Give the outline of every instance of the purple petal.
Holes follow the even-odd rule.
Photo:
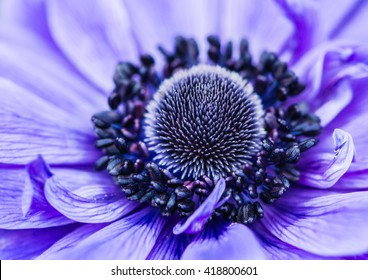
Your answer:
[[[333,186],[345,173],[349,168],[354,156],[354,144],[350,134],[340,129],[336,129],[333,134],[334,144],[334,153],[319,154],[311,153],[301,160],[300,167],[303,171],[301,175],[300,182],[305,185],[320,188],[328,188]]]
[[[319,46],[304,56],[302,60],[295,66],[295,70],[298,74],[302,81],[306,83],[307,87],[305,91],[297,98],[292,101],[303,101],[307,102],[310,108],[315,111],[328,102],[334,102],[337,93],[338,101],[338,106],[333,109],[334,113],[328,112],[337,116],[344,109],[351,99],[343,95],[344,90],[351,90],[352,82],[368,76],[368,68],[366,65],[368,58],[368,50],[355,45],[337,41],[338,42],[328,42]],[[353,99],[360,95],[360,91],[353,90]],[[324,125],[332,120],[333,115],[322,121]],[[322,114],[322,118],[325,118]]]
[[[324,104],[315,111],[316,115],[320,118],[322,126],[325,126],[331,122],[351,101],[353,96],[352,90],[348,82],[342,82],[337,88],[333,96],[328,100],[326,100]]]
[[[0,180],[1,184],[0,193],[0,197],[1,201],[0,206],[0,227],[6,229],[44,228],[68,224],[73,222],[54,209],[46,200],[43,193],[44,183],[50,175],[50,171],[41,157],[29,164],[26,171],[20,168],[8,167],[0,169]]]
[[[265,259],[265,253],[260,243],[251,230],[246,226],[239,224],[231,225],[223,232],[218,236],[215,234],[209,235],[204,232],[198,235],[194,241],[188,245],[182,256],[182,259],[221,259],[225,260],[234,259]]]
[[[120,2],[115,0],[109,1],[97,0],[90,4],[79,1],[47,1],[47,18],[52,36],[58,45],[65,54],[84,75],[91,81],[104,90],[110,90],[113,85],[111,79],[116,65],[119,60],[126,59],[131,60],[137,58],[137,52],[134,38],[131,33],[131,28],[129,20],[129,15]]]
[[[1,5],[2,9],[2,23],[9,25],[20,25],[24,27],[28,28],[40,35],[44,38],[49,37],[47,24],[46,17],[44,1],[40,1],[26,0],[20,1],[4,0]]]
[[[251,225],[251,229],[256,233],[257,237],[261,240],[261,244],[264,249],[265,254],[267,259],[284,260],[303,260],[322,259],[326,258],[327,259],[331,259],[331,257],[324,257],[307,252],[284,242],[277,237],[271,234],[265,226],[264,224],[260,223],[255,223]]]
[[[0,29],[0,58],[2,62],[0,65],[0,75],[3,77],[12,81],[21,87],[38,96],[62,110],[69,113],[74,120],[72,124],[77,123],[79,124],[89,122],[91,114],[95,112],[97,108],[101,108],[101,104],[106,104],[105,94],[98,91],[84,80],[83,76],[80,75],[54,46],[48,42],[25,29],[20,29],[13,26],[9,26]]]
[[[90,121],[83,123],[73,117],[59,108],[11,82],[0,78],[0,90],[6,93],[0,101],[1,106],[0,117],[0,163],[26,164],[41,154],[49,164],[88,163],[94,163],[99,156],[99,153],[93,143],[94,139],[91,129],[87,126]]]
[[[347,26],[351,24],[351,22],[355,17],[357,13],[361,9],[362,5],[366,5],[366,1],[358,0],[340,0],[338,5],[331,5],[330,0],[317,1],[320,22],[319,23],[320,32],[322,33],[322,39],[333,38],[339,35],[338,33],[342,30]]]
[[[78,245],[80,242],[98,231],[106,226],[106,224],[85,224],[87,225],[82,225],[78,228],[66,235],[64,237],[57,241],[50,247],[40,255],[36,258],[41,260],[50,259],[61,259],[61,257],[64,253]]]
[[[297,60],[312,47],[315,43],[317,39],[318,24],[317,17],[316,5],[314,3],[306,1],[284,0],[277,0],[276,2],[279,4],[285,14],[286,17],[290,20],[293,25],[294,31],[290,37],[286,42],[284,47],[286,51],[291,51],[292,56],[290,60],[292,63]],[[280,31],[275,34],[280,34]]]
[[[184,234],[178,235],[173,234],[172,230],[174,223],[168,221],[165,225],[158,238],[154,246],[151,251],[147,257],[147,259],[162,260],[175,260],[180,258],[183,252],[189,243],[190,239],[188,235]]]
[[[338,26],[337,24],[330,34],[331,37],[336,38],[342,38],[361,42],[366,44],[368,42],[367,39],[365,25],[366,27],[366,20],[368,16],[368,6],[366,0],[361,0],[359,1],[351,1],[349,9],[346,9],[344,18],[343,16],[340,21]]]
[[[4,260],[32,259],[38,256],[58,240],[76,228],[77,225],[74,224],[65,226],[42,229],[34,229],[12,230],[0,230],[0,259]]]
[[[201,49],[207,48],[207,44],[204,39],[209,35],[218,33],[219,17],[221,12],[220,1],[214,0],[210,0],[198,1],[194,0],[184,1],[176,1],[160,0],[156,1],[144,0],[139,1],[124,1],[124,5],[129,13],[132,24],[134,35],[137,40],[141,52],[146,52],[153,53],[157,59],[163,57],[157,50],[158,44],[171,51],[174,41],[175,36],[180,35],[190,37],[194,37],[198,42]]]
[[[65,216],[75,221],[89,223],[104,223],[114,221],[133,210],[138,205],[126,199],[123,193],[112,181],[105,183],[95,183],[89,182],[95,177],[99,175],[94,172],[80,172],[76,174],[72,170],[70,174],[75,174],[74,176],[82,176],[86,178],[84,183],[76,186],[72,181],[62,181],[57,175],[57,170],[54,170],[56,174],[47,180],[45,186],[45,195],[49,203]]]
[[[173,228],[173,233],[177,235],[183,233],[192,234],[201,231],[211,215],[212,215],[214,209],[220,206],[218,203],[225,189],[225,180],[221,178],[217,182],[212,192],[206,199],[183,224],[179,223]]]
[[[165,220],[158,211],[149,207],[126,217],[107,226],[86,238],[79,243],[74,247],[68,248],[62,251],[57,258],[66,259],[145,259],[155,244],[160,232],[164,226]]]
[[[245,38],[249,39],[251,52],[257,60],[262,51],[266,50],[280,53],[283,46],[293,32],[293,25],[288,18],[283,15],[283,10],[275,2],[270,0],[262,1],[246,1],[238,0],[236,1],[222,1],[220,7],[220,15],[224,19],[220,21],[221,25],[221,35],[226,39],[234,39],[238,41],[241,38]],[[268,24],[270,19],[272,18],[272,24]]]
[[[290,245],[314,254],[324,256],[340,256],[357,255],[367,252],[368,248],[368,219],[366,213],[368,209],[368,192],[338,193],[334,193],[324,190],[315,190],[299,188],[289,192],[285,198],[281,199],[273,206],[267,207],[265,216],[261,221],[269,232],[277,238]]]

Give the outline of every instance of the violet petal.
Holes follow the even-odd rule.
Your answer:
[[[231,224],[224,232],[218,236],[206,236],[203,232],[199,234],[193,242],[188,245],[182,256],[182,259],[222,259],[226,260],[233,259],[265,259],[265,253],[259,241],[248,227],[240,224]]]
[[[303,189],[299,188],[292,191],[291,189],[287,197],[281,199],[274,205],[267,207],[267,213],[261,221],[266,229],[273,235],[287,244],[317,255],[333,257],[338,256],[358,255],[367,252],[368,248],[368,221],[366,213],[368,209],[368,192],[366,191],[347,193],[341,193],[324,190]]]
[[[135,60],[138,55],[134,37],[131,32],[131,28],[129,15],[120,1],[113,0],[108,2],[101,0],[95,0],[93,4],[87,5],[80,1],[47,1],[47,19],[50,29],[50,33],[60,48],[75,66],[91,81],[102,89],[106,91],[110,89],[112,85],[111,79],[116,65],[119,60],[124,59]]]
[[[146,258],[156,242],[160,232],[164,226],[165,220],[158,212],[149,207],[119,220],[94,233],[83,240],[74,247],[64,249],[57,257],[61,259],[144,259]]]
[[[76,228],[77,226],[76,224],[64,226],[55,227],[44,229],[34,229],[12,230],[0,230],[0,259],[4,260],[19,260],[32,259],[38,256],[47,249],[58,240]]]

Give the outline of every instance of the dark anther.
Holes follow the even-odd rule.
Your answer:
[[[101,148],[109,146],[113,144],[114,144],[114,139],[108,138],[104,138],[106,139],[99,139],[95,142],[95,146],[98,148]]]
[[[160,207],[165,206],[168,201],[169,197],[168,194],[164,193],[159,193],[154,195],[151,202],[153,206],[158,207]]]
[[[286,112],[286,116],[291,119],[298,119],[307,115],[309,112],[308,106],[304,103],[297,103],[288,107],[288,108]]]
[[[148,158],[149,156],[149,152],[147,147],[145,143],[141,141],[139,141],[137,147],[139,152],[144,158]]]
[[[283,76],[280,81],[280,85],[284,87],[288,87],[293,84],[293,83],[297,81],[297,77],[294,72],[290,71],[287,71]]]
[[[153,181],[151,183],[152,188],[158,192],[161,193],[161,192],[165,192],[167,190],[167,186],[164,184]]]
[[[181,210],[179,213],[179,215],[187,216],[189,214],[194,210],[194,206],[195,206],[194,202],[190,200],[184,200],[186,201],[181,201],[177,203],[177,207]]]
[[[216,49],[220,49],[221,46],[219,38],[216,36],[210,35],[212,36],[208,36],[207,39],[207,40],[211,46],[215,47]]]
[[[133,173],[134,171],[134,165],[132,161],[130,160],[124,160],[122,166],[122,171],[121,171],[123,175],[129,175]]]
[[[115,139],[114,143],[116,147],[119,151],[121,153],[126,153],[128,150],[128,146],[126,141],[123,137],[119,137]]]
[[[307,139],[299,143],[299,148],[301,152],[303,152],[309,149],[314,146],[318,143],[318,140],[314,138],[309,138],[311,139]]]
[[[171,193],[167,203],[164,209],[164,210],[166,214],[167,215],[171,215],[174,210],[175,210],[176,206],[176,195],[175,193]]]
[[[273,70],[273,75],[275,79],[279,79],[283,76],[287,69],[287,64],[283,62],[278,62],[280,61],[276,62],[274,66],[272,72]]]
[[[98,171],[100,171],[106,169],[109,159],[109,156],[104,156],[100,158],[96,161],[95,165],[95,169]]]
[[[262,218],[264,215],[264,211],[260,203],[258,201],[254,203],[255,212],[257,216],[257,217]]]
[[[121,190],[127,195],[132,195],[138,192],[139,186],[136,184],[129,184],[127,185],[123,185],[121,186]]]
[[[174,187],[183,186],[183,183],[185,183],[181,180],[177,178],[173,178],[173,179],[168,180],[167,184],[171,187],[176,188]]]
[[[300,150],[298,146],[292,146],[286,150],[286,161],[292,163],[293,163],[297,162],[300,156]]]
[[[144,188],[140,188],[137,192],[131,195],[129,195],[126,197],[130,200],[137,201],[135,200],[140,200],[143,196],[144,195],[146,194],[147,190]]]
[[[293,182],[295,182],[299,180],[300,176],[300,172],[296,169],[292,167],[288,167],[290,168],[284,168],[281,172],[282,176],[283,175],[289,180]]]
[[[187,199],[193,198],[192,197],[192,192],[188,189],[185,187],[178,187],[176,188],[175,189],[175,193],[177,197],[178,200]]]
[[[293,84],[289,87],[289,94],[292,96],[296,96],[300,94],[306,87],[306,85],[304,84],[302,84],[298,82]]]
[[[141,63],[145,66],[148,67],[154,66],[152,65],[155,63],[153,57],[150,55],[142,55],[140,58]]]
[[[137,159],[134,163],[134,171],[137,173],[139,173],[143,171],[145,167],[145,164],[143,160],[139,159]]]
[[[150,190],[147,192],[139,199],[141,203],[143,203],[152,199],[156,192],[154,191],[156,190]]]
[[[103,129],[109,128],[111,124],[110,123],[99,118],[95,116],[93,116],[92,119],[92,121],[96,127]]]
[[[174,176],[169,170],[165,169],[161,169],[162,175],[165,181],[168,181],[175,178]]]
[[[125,62],[121,63],[119,63],[116,68],[115,73],[113,78],[116,85],[118,85],[122,82],[130,78],[137,70],[137,69],[133,64]]]
[[[259,67],[259,69],[262,73],[263,71],[267,72],[271,72],[275,63],[277,60],[277,55],[273,53],[269,52],[263,52],[261,55]]]
[[[249,184],[247,188],[248,189],[248,193],[251,198],[254,199],[258,197],[257,189],[253,184]]]
[[[135,184],[134,180],[131,178],[123,176],[119,176],[115,177],[116,182],[121,186],[127,187],[127,186]]]
[[[247,224],[252,223],[255,219],[255,211],[254,207],[252,203],[248,203],[246,204],[245,204],[240,207],[239,207],[237,215],[237,222],[240,223]]]
[[[160,169],[155,163],[151,162],[152,163],[147,163],[145,167],[150,177],[153,181],[157,181],[160,182],[162,178]]]
[[[121,131],[122,134],[127,138],[131,140],[132,140],[136,139],[137,135],[136,133],[132,132],[125,128],[122,128]]]
[[[116,109],[119,105],[121,101],[121,99],[120,95],[116,92],[112,92],[108,98],[108,103],[111,109]]]
[[[123,160],[121,158],[117,157],[116,157],[112,159],[111,159],[108,164],[107,167],[107,171],[108,171],[110,175],[115,176],[121,174],[122,170]]]
[[[274,150],[274,145],[272,141],[270,139],[266,138],[267,139],[264,139],[262,144],[263,144],[264,149],[268,152],[272,152],[273,148]]]
[[[263,202],[265,202],[267,204],[271,204],[276,201],[276,198],[271,196],[269,192],[265,191],[261,192],[260,196]]]
[[[261,95],[266,92],[267,86],[267,80],[266,76],[262,75],[257,75],[255,82],[255,84],[254,88],[255,92],[256,92]]]

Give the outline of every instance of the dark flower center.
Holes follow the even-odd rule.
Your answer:
[[[234,58],[231,41],[223,48],[218,38],[209,36],[208,65],[199,65],[199,51],[195,40],[176,37],[174,53],[159,47],[166,61],[162,73],[156,72],[154,59],[148,55],[141,56],[140,66],[125,61],[118,64],[114,77],[115,88],[107,100],[111,110],[98,113],[92,117],[97,137],[96,146],[106,154],[96,162],[96,170],[107,170],[129,199],[159,208],[164,216],[176,215],[188,216],[206,200],[220,178],[224,178],[226,183],[225,190],[212,216],[244,224],[253,222],[264,215],[263,205],[275,202],[300,178],[295,165],[302,153],[317,144],[315,137],[322,131],[319,120],[302,102],[286,106],[285,101],[303,91],[304,87],[293,72],[274,53],[264,52],[258,65],[253,64],[246,39],[241,41],[239,58]]]
[[[147,125],[145,126],[147,138],[150,148],[158,155],[153,159],[158,161],[159,165],[164,166],[176,173],[183,179],[188,177],[196,179],[204,175],[214,178],[218,178],[238,169],[252,158],[260,148],[260,141],[264,134],[263,123],[263,111],[260,98],[253,91],[253,87],[237,74],[218,67],[201,65],[193,67],[189,70],[180,72],[164,82],[159,89],[148,107]]]

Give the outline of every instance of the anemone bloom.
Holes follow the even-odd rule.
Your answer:
[[[0,85],[1,89],[0,130],[0,173],[1,179],[0,228],[0,257],[5,259],[261,259],[364,258],[368,251],[368,202],[367,113],[368,51],[364,47],[367,6],[366,1],[343,1],[331,9],[332,0],[312,4],[296,1],[140,1],[96,1],[91,5],[77,1],[3,1],[0,40]]]

